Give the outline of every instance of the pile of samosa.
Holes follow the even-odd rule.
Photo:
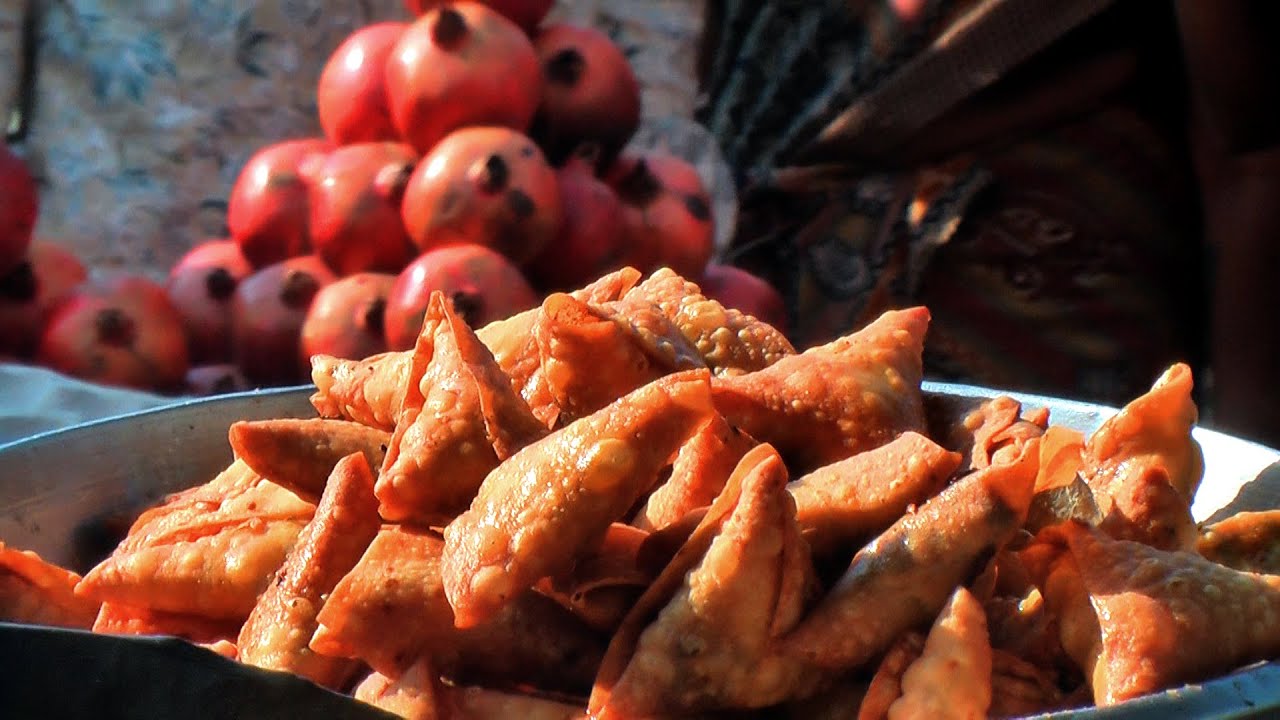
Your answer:
[[[316,419],[237,422],[229,431],[235,461],[209,483],[176,494],[140,515],[116,550],[83,577],[0,545],[0,618],[120,634],[174,634],[254,666],[294,673],[402,716],[415,718],[1004,717],[1122,700],[1216,676],[1280,654],[1280,514],[1245,513],[1208,528],[1197,527],[1189,508],[1203,473],[1189,369],[1178,364],[1088,439],[1006,396],[941,411],[922,392],[922,348],[930,317],[924,307],[892,311],[843,338],[798,353],[776,329],[706,298],[696,285],[665,269],[645,279],[629,268],[512,318],[473,331],[441,294],[432,298],[415,349],[356,361],[314,357]]]

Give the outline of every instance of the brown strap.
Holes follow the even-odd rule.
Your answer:
[[[837,144],[845,151],[874,153],[899,144],[956,105],[1003,77],[1006,73],[1109,6],[1116,0],[980,0],[918,55],[840,114],[800,155],[817,160],[823,146]]]

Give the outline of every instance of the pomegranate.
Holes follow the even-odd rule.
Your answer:
[[[302,166],[330,150],[329,142],[321,139],[302,139],[282,142],[265,147],[252,156],[240,173],[231,191],[228,203],[227,221],[231,236],[237,242],[244,256],[254,267],[258,268],[309,252],[309,232],[308,183]]]
[[[181,317],[170,303],[162,285],[142,276],[118,275],[103,281],[81,284],[55,311],[44,331],[37,355],[38,363],[69,375],[100,383],[167,392],[180,389],[188,366],[188,357]]]
[[[326,136],[334,143],[340,145],[362,142],[397,140],[399,136],[391,121],[385,86],[385,67],[392,50],[409,24],[397,22],[384,22],[370,25],[357,30],[348,37],[329,58],[320,76],[317,87],[317,104],[319,120]]]
[[[302,327],[301,344],[303,361],[308,363],[313,354],[326,354],[341,358],[358,360],[388,350],[384,324],[388,297],[396,279],[395,275],[379,273],[359,273],[341,279],[321,289],[315,298]]]
[[[35,182],[25,162],[10,150],[6,144],[0,141],[0,275],[6,274],[24,261],[38,214],[38,196]]]
[[[43,328],[56,308],[88,275],[85,266],[73,252],[52,242],[36,240],[30,246],[23,262],[0,278],[0,351],[21,358],[30,357],[37,349]]]
[[[567,24],[554,24],[543,29],[535,36],[534,45],[542,70],[544,82],[542,101],[530,133],[539,143],[553,164],[560,164],[583,142],[595,143],[600,147],[598,171],[611,164],[639,127],[641,105],[639,84],[627,59],[606,34],[593,28]]]
[[[228,361],[231,354],[231,301],[239,282],[252,273],[253,269],[233,240],[209,240],[194,247],[175,264],[169,274],[167,289],[170,300],[182,318],[192,362],[203,363]]]
[[[185,378],[185,394],[204,396],[223,394],[246,391],[253,388],[237,366],[230,364],[213,364],[194,366],[188,371]]]
[[[319,257],[308,255],[286,260],[258,270],[239,284],[233,300],[233,357],[248,379],[258,385],[277,385],[300,382],[310,370],[300,363],[300,331],[314,297],[321,288],[337,279]]]
[[[628,246],[624,262],[645,271],[664,265],[689,278],[699,278],[714,252],[714,226],[709,196],[695,168],[684,160],[665,153],[651,152],[640,155],[620,157],[607,175],[607,181],[614,188],[623,204]]]
[[[404,229],[400,211],[401,199],[418,157],[409,146],[396,143],[361,143],[337,149],[317,164],[311,177],[311,240],[315,252],[340,276],[361,272],[399,272],[414,256],[414,249]]]
[[[740,268],[717,263],[709,263],[699,284],[704,294],[728,307],[737,309],[770,324],[785,334],[787,330],[787,311],[782,295],[767,281]]]
[[[492,9],[474,2],[445,3],[429,9],[403,33],[386,66],[386,89],[393,122],[404,140],[424,155],[453,130],[471,125],[498,125],[524,131],[530,123],[541,96],[541,74],[532,44],[520,28]]]
[[[518,25],[527,32],[533,32],[548,13],[554,4],[554,0],[480,0],[483,4],[488,6]],[[445,0],[405,0],[405,5],[408,10],[416,15],[420,15],[437,6],[444,4]]]
[[[422,252],[448,244],[471,242],[490,246],[521,266],[534,257],[559,233],[562,223],[562,206],[555,174],[534,142],[519,132],[497,126],[460,129],[443,140],[420,162],[406,188],[402,206],[404,225],[412,241]]]
[[[546,290],[562,290],[580,287],[618,265],[624,245],[624,229],[621,204],[613,190],[593,174],[594,157],[573,156],[556,174],[563,207],[564,220],[560,234],[530,263],[529,274]]]
[[[456,310],[471,327],[477,328],[538,305],[539,299],[518,268],[503,256],[486,247],[474,244],[462,244],[444,247],[425,253],[415,260],[397,277],[387,301],[385,324],[388,347],[393,350],[405,350],[413,348],[421,327],[429,296],[435,291],[440,291],[452,300]]]

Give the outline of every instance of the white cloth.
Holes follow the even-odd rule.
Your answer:
[[[81,423],[156,407],[184,399],[119,388],[106,387],[77,380],[43,368],[0,363],[0,446],[38,433],[71,426]]]

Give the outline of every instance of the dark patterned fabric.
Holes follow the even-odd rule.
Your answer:
[[[774,281],[788,299],[798,344],[821,342],[865,323],[887,308],[919,303],[929,305],[934,317],[927,346],[927,371],[934,377],[1119,403],[1144,390],[1167,364],[1176,360],[1200,363],[1204,304],[1198,214],[1178,117],[1170,117],[1178,102],[1163,87],[1151,88],[1143,74],[1159,50],[1143,46],[1125,54],[1139,59],[1131,82],[1051,121],[959,151],[944,159],[899,170],[851,164],[839,158],[798,166],[748,164],[748,157],[783,158],[797,142],[790,137],[795,122],[774,125],[775,135],[720,119],[726,111],[711,100],[703,113],[740,169],[742,206],[731,258]],[[898,71],[964,15],[957,3],[927,2],[925,15],[909,33],[888,23],[866,22],[832,51],[870,66],[844,70],[850,84],[820,102],[852,101]],[[1110,47],[1124,46],[1132,16],[1112,12],[1098,19]],[[1061,42],[1081,45],[1063,63],[1090,57],[1086,43],[1069,36]],[[798,98],[790,106],[797,116],[808,106]],[[734,155],[738,147],[756,147],[755,154]],[[788,86],[788,78],[772,77],[770,83]],[[865,4],[882,13],[887,2]],[[1159,22],[1143,27],[1158,34]],[[751,112],[734,108],[735,118]],[[824,109],[827,118],[841,108]]]

